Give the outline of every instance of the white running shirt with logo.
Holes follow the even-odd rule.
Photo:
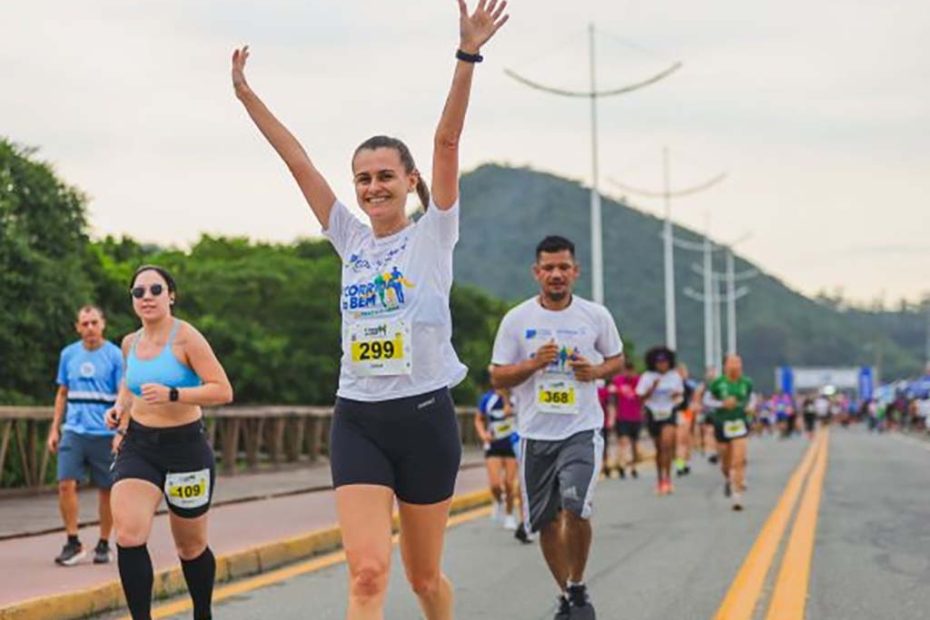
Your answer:
[[[582,382],[575,379],[569,363],[573,357],[581,355],[593,364],[601,364],[604,359],[622,354],[623,345],[614,320],[606,307],[573,295],[571,303],[565,310],[553,311],[541,306],[537,296],[525,301],[509,311],[502,320],[495,340],[492,358],[493,365],[512,365],[531,358],[541,346],[553,340],[559,348],[559,357],[547,368],[534,374],[526,381],[511,390],[521,437],[539,440],[561,440],[582,431],[602,428],[603,412],[598,399],[594,381]]]
[[[418,221],[390,236],[378,238],[339,201],[333,205],[324,235],[331,241],[343,263],[341,300],[343,349],[337,396],[367,402],[408,397],[456,385],[464,379],[467,369],[459,360],[451,342],[452,326],[449,299],[453,279],[452,258],[459,231],[459,204],[444,211],[432,204]]]

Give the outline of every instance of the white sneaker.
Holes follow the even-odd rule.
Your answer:
[[[502,520],[504,512],[502,502],[492,501],[492,509],[490,515],[490,520],[493,522],[498,523]]]
[[[516,518],[513,514],[507,514],[504,519],[503,524],[504,529],[515,531],[518,526],[518,522]]]
[[[739,493],[733,493],[732,498],[732,509],[735,511],[741,511],[743,508],[742,495]]]

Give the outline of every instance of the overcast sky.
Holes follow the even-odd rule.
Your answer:
[[[534,92],[503,75],[505,67],[554,86],[583,89],[587,80],[587,23],[597,24],[598,82],[605,89],[640,80],[681,59],[684,68],[658,85],[600,102],[602,192],[621,196],[609,178],[645,188],[660,187],[662,146],[670,147],[672,186],[688,187],[724,171],[730,175],[722,186],[672,204],[675,221],[702,230],[709,214],[712,236],[723,241],[753,233],[738,250],[804,293],[839,287],[856,300],[916,298],[930,289],[930,12],[925,0],[784,0],[780,2],[600,0],[512,0],[510,22],[484,50],[462,148],[465,169],[490,161],[525,165],[587,182],[591,178],[588,103]],[[404,138],[428,175],[431,137],[450,80],[457,37],[455,0],[263,0],[55,1],[0,3],[0,135],[36,147],[67,181],[87,191],[94,235],[126,233],[141,240],[184,246],[204,232],[285,241],[319,232],[282,164],[255,130],[231,92],[228,57],[236,44],[250,43],[249,83],[299,138],[345,202],[353,202],[349,161],[353,148],[370,134],[387,133]],[[640,199],[643,210],[661,213],[660,201]]]

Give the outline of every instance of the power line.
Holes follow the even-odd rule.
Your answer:
[[[589,43],[589,66],[590,88],[586,91],[576,91],[548,86],[522,76],[509,69],[505,69],[505,73],[514,80],[531,88],[552,94],[575,98],[586,98],[590,100],[592,170],[591,181],[591,245],[592,267],[592,297],[595,302],[604,303],[603,252],[603,242],[600,195],[599,191],[597,101],[601,98],[629,93],[655,83],[669,76],[682,66],[682,62],[676,62],[662,71],[646,79],[621,87],[598,91],[596,80],[595,28],[592,22],[588,27]]]

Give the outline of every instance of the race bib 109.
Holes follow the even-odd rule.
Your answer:
[[[167,501],[175,507],[189,509],[199,508],[207,504],[210,497],[210,469],[203,469],[195,472],[175,473],[167,474],[165,482],[164,491]]]

